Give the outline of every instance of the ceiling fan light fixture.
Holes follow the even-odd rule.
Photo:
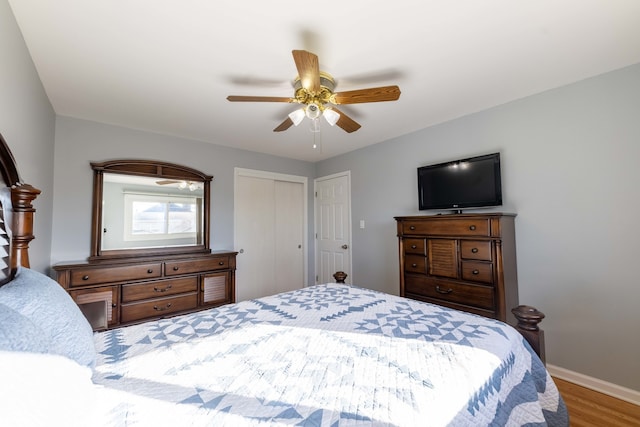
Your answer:
[[[330,108],[326,108],[323,113],[323,115],[327,122],[332,126],[336,124],[340,117],[340,114],[338,113],[334,110]]]
[[[322,113],[322,111],[319,105],[315,103],[311,103],[309,104],[308,104],[305,110],[306,116],[310,119],[315,119],[319,117]]]
[[[304,107],[299,109],[292,112],[288,115],[291,120],[295,126],[297,126],[301,123],[305,116],[305,111]]]

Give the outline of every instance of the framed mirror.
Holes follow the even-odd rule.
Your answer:
[[[191,168],[171,163],[145,160],[111,160],[113,161],[91,163],[94,174],[92,226],[92,243],[90,261],[119,258],[202,253],[210,252],[209,232],[210,218],[210,184],[213,177]]]

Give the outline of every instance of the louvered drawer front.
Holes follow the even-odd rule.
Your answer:
[[[423,256],[426,255],[425,246],[425,239],[404,239],[404,250],[406,254],[418,254]]]
[[[214,257],[210,258],[197,260],[166,262],[165,265],[165,272],[166,276],[201,272],[225,269],[229,268],[229,257]]]
[[[427,274],[426,263],[426,257],[419,255],[405,255],[405,272],[421,274]]]
[[[423,221],[409,220],[403,223],[402,229],[404,234],[411,235],[440,235],[445,236],[449,235],[462,236],[490,236],[490,228],[489,219],[485,218],[471,219],[438,219],[440,218]]]
[[[430,239],[427,244],[428,252],[428,274],[436,276],[454,278],[458,278],[458,264],[457,241],[452,239]]]
[[[181,311],[192,310],[197,307],[197,292],[186,295],[166,298],[160,298],[145,302],[122,304],[121,311],[121,322],[131,322],[153,317],[160,317]]]
[[[99,268],[93,268],[71,270],[70,286],[83,286],[96,284],[131,281],[152,278],[160,277],[162,273],[161,263],[149,263],[149,264],[117,266],[111,266]]]
[[[465,280],[490,284],[493,283],[493,264],[484,262],[467,261],[463,261],[462,266],[462,278]]]
[[[96,302],[105,301],[108,307],[107,312],[107,319],[110,323],[113,319],[112,308],[114,302],[113,299],[113,293],[111,289],[108,290],[92,292],[86,292],[79,294],[74,298],[75,302],[79,305]]]
[[[197,291],[197,287],[198,281],[197,277],[188,277],[184,278],[156,281],[148,283],[131,284],[122,286],[122,303],[152,298],[163,297],[183,293]]]
[[[202,304],[212,304],[230,302],[230,297],[228,289],[228,274],[213,274],[203,276],[202,281],[201,295],[202,297]]]
[[[406,275],[406,292],[451,302],[475,306],[480,308],[492,310],[494,307],[493,288],[480,285],[473,285],[442,280]]]
[[[460,245],[461,253],[461,257],[464,259],[482,260],[487,261],[492,261],[491,241],[487,241],[463,240]]]

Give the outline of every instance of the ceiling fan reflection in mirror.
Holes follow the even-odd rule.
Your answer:
[[[292,50],[293,56],[298,73],[298,77],[294,81],[294,97],[248,96],[228,96],[227,100],[234,102],[276,102],[301,104],[303,106],[290,113],[284,121],[273,130],[276,132],[285,131],[293,125],[298,126],[306,116],[311,120],[311,130],[315,132],[319,131],[319,121],[322,116],[332,126],[337,125],[348,133],[358,130],[362,126],[343,112],[337,109],[334,105],[390,101],[398,100],[401,94],[399,87],[395,85],[341,92],[334,92],[336,84],[334,79],[330,74],[320,71],[318,57],[313,53],[303,50]]]
[[[182,181],[174,180],[160,180],[155,182],[158,185],[168,185],[177,184],[177,188],[182,189],[189,189],[190,191],[194,191],[198,189],[200,189],[200,185],[197,183],[191,181],[187,181],[181,180]]]

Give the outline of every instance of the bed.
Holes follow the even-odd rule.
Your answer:
[[[111,426],[178,425],[415,426],[500,426],[505,425],[568,426],[567,410],[544,364],[524,335],[512,327],[495,320],[342,283],[329,283],[170,318],[94,333],[75,304],[55,281],[29,268],[28,243],[32,238],[33,202],[39,190],[20,182],[11,153],[2,139],[0,150],[3,177],[10,197],[2,197],[5,216],[8,220],[8,266],[3,271],[0,293],[0,374],[3,384],[0,394],[0,422],[6,425],[46,425]],[[535,335],[537,326],[525,324],[524,329]]]

